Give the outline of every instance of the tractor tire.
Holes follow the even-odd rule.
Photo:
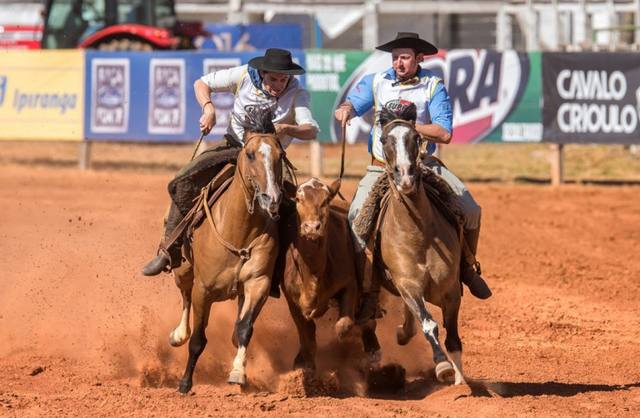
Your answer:
[[[97,49],[103,51],[151,51],[155,48],[151,44],[144,41],[139,40],[135,40],[124,38],[114,39],[102,43],[97,46]]]

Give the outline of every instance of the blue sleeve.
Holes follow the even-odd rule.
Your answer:
[[[452,108],[450,98],[443,83],[439,82],[436,87],[435,92],[429,103],[428,107],[431,118],[431,122],[439,125],[445,129],[450,133],[452,133]]]
[[[352,88],[347,97],[347,100],[352,103],[355,112],[357,116],[361,116],[373,107],[374,102],[373,89],[373,82],[374,74],[369,74],[362,78],[359,83]]]

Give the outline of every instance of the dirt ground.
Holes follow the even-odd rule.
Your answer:
[[[336,342],[331,332],[334,311],[320,323],[319,369],[314,393],[306,392],[299,383],[301,376],[290,371],[298,341],[284,301],[270,298],[256,325],[248,360],[249,386],[244,393],[224,383],[235,352],[230,339],[236,304],[232,301],[214,307],[207,332],[209,343],[199,362],[191,395],[181,396],[174,388],[186,362],[187,347],[170,348],[167,335],[180,318],[180,296],[169,275],[146,279],[139,273],[142,265],[154,254],[161,230],[161,218],[167,203],[165,189],[171,170],[106,169],[83,172],[67,165],[15,163],[0,164],[0,251],[5,266],[0,285],[0,416],[283,416],[640,416],[640,318],[637,311],[640,294],[640,187],[568,186],[559,187],[495,183],[469,185],[483,209],[483,236],[478,254],[495,295],[486,302],[464,296],[460,325],[468,387],[449,387],[435,382],[430,347],[420,334],[405,348],[395,344],[395,327],[400,321],[399,299],[388,297],[384,302],[388,312],[379,327],[385,363],[400,363],[407,371],[404,389],[367,394],[359,371],[356,341]],[[352,179],[344,185],[345,196],[351,196],[356,184]]]

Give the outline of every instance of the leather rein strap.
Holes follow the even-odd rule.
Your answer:
[[[208,195],[209,191],[209,187],[204,187],[201,192],[201,197],[199,200],[198,210],[203,208],[208,222],[216,239],[231,253],[239,257],[243,264],[251,258],[251,252],[263,235],[264,234],[260,234],[251,241],[248,246],[242,248],[238,248],[223,237],[216,226],[214,217],[211,212]],[[253,213],[257,190],[257,188],[252,184],[254,191],[252,198],[249,198],[250,193],[249,188],[245,179],[238,167],[235,167],[241,180],[244,195],[247,202],[247,209],[250,214]],[[275,139],[282,153],[283,162],[292,175],[295,182],[295,168],[291,162],[286,158],[286,154],[279,141]],[[212,198],[212,204],[225,191],[233,179],[232,177],[224,182],[216,191]],[[245,146],[253,139],[261,136],[261,134],[256,134],[248,137]],[[253,177],[248,176],[249,182],[254,183]]]
[[[208,193],[209,187],[202,188],[202,197],[200,200],[200,208],[203,208],[208,222],[216,239],[230,252],[240,258],[243,263],[250,259],[252,250],[257,243],[258,239],[262,237],[262,234],[258,235],[247,247],[241,248],[236,247],[222,236],[218,230],[210,209]],[[229,178],[215,192],[211,200],[215,201],[227,188],[233,179],[234,178]]]

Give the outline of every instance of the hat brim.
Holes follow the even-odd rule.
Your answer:
[[[418,53],[422,53],[426,55],[433,55],[438,53],[438,49],[432,44],[422,39],[416,38],[402,38],[396,39],[376,47],[376,49],[387,52],[392,52],[393,49],[400,48],[409,48],[413,49]]]
[[[256,57],[249,60],[248,65],[259,70],[272,72],[285,74],[290,75],[301,75],[305,73],[304,68],[297,64],[293,62],[288,66],[283,68],[279,67],[272,67],[265,63],[265,56],[261,57]]]

